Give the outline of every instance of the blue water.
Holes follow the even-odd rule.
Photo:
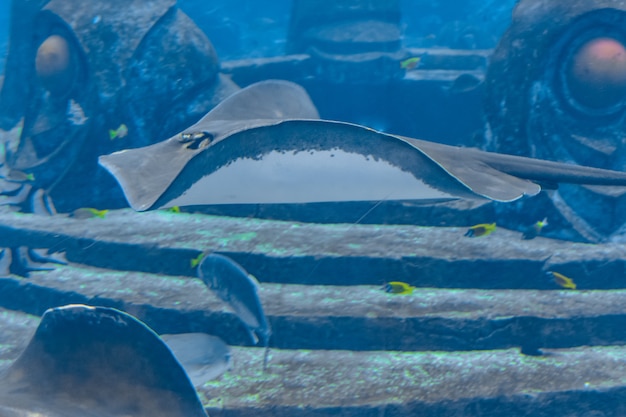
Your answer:
[[[210,38],[221,60],[241,59],[284,55],[291,3],[291,0],[278,0],[270,2],[256,2],[252,1],[234,2],[225,0],[213,1],[209,6],[202,0],[182,0],[177,3]],[[496,2],[472,1],[457,3],[450,1],[435,2],[412,0],[401,0],[403,34],[405,47],[430,47],[434,46],[464,48],[493,48],[510,21],[510,13],[515,1],[509,0]],[[0,68],[4,68],[4,59],[7,52],[10,0],[0,2]],[[453,32],[452,28],[456,23],[470,28],[470,35],[463,38],[450,33],[438,42],[428,35],[435,34],[448,27],[448,32]]]
[[[235,3],[224,0],[211,2],[211,6],[200,0],[181,0],[179,5],[210,38],[222,60],[241,59],[284,55],[292,1],[282,0],[267,2],[258,2],[248,1]],[[495,47],[497,41],[510,22],[510,16],[515,0],[492,1],[483,1],[475,0],[467,2],[402,0],[401,4],[404,45],[408,47],[446,47],[464,49],[485,49]],[[468,28],[465,33],[459,34],[458,27]],[[442,33],[441,38],[435,39],[433,35]]]
[[[2,74],[4,71],[4,66],[7,50],[8,43],[9,23],[9,13],[10,1],[4,1],[0,3],[0,68],[2,68]]]

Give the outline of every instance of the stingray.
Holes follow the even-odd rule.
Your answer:
[[[460,199],[507,202],[538,194],[543,187],[555,188],[560,183],[607,185],[626,185],[626,173],[451,146],[384,133],[356,124],[319,119],[317,111],[305,91],[293,83],[271,80],[252,85],[230,96],[193,126],[162,142],[141,148],[125,150],[100,157],[99,161],[117,180],[132,208],[139,211],[179,206],[234,204],[288,204],[330,202],[384,201],[440,202]]]
[[[72,305],[48,310],[44,315],[34,335],[24,351],[2,374],[0,380],[0,416],[35,415],[45,417],[81,417],[85,416],[108,417],[120,416],[151,417],[206,417],[205,411],[187,374],[165,343],[148,327],[128,314],[109,308]]]

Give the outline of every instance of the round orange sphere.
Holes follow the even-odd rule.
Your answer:
[[[58,35],[50,35],[39,47],[36,54],[35,63],[36,72],[44,87],[54,94],[61,94],[67,92],[73,81],[74,71],[71,67],[70,48],[66,39]]]
[[[591,108],[605,108],[617,104],[626,96],[626,47],[616,39],[607,37],[599,37],[586,42],[574,53],[566,73],[569,90],[574,98],[580,103]]]

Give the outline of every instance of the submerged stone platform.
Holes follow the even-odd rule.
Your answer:
[[[626,285],[623,244],[590,245],[539,238],[525,242],[517,232],[499,229],[487,237],[464,238],[466,227],[432,227],[347,224],[324,225],[163,212],[137,213],[127,210],[109,212],[104,218],[74,219],[62,216],[42,217],[1,210],[0,215],[0,247],[25,245],[66,251],[69,265],[32,273],[30,279],[13,276],[0,278],[0,307],[11,310],[1,313],[0,366],[15,358],[36,326],[37,318],[47,308],[69,303],[113,306],[133,314],[160,333],[201,331],[218,335],[233,347],[234,369],[198,388],[211,416],[332,416],[458,415],[469,416],[618,416],[626,414]],[[261,281],[260,295],[274,332],[268,370],[262,370],[262,349],[249,347],[248,335],[236,316],[196,278],[189,260],[207,250],[222,252],[240,263]],[[406,281],[418,287],[411,295],[386,294],[381,288],[384,281]],[[561,272],[576,281],[578,290],[565,290],[555,284],[546,271]],[[521,355],[520,347],[530,344],[545,354],[537,356]]]

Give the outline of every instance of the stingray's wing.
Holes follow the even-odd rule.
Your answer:
[[[0,407],[13,410],[20,409],[46,416],[62,415],[66,417],[87,416],[110,417],[124,415],[152,417],[156,416],[187,417],[206,417],[206,414],[190,381],[184,370],[168,348],[157,335],[141,322],[125,313],[109,308],[74,305],[47,310],[31,341],[19,358],[13,363],[0,383]]]
[[[305,90],[300,86],[292,82],[281,80],[265,80],[251,85],[233,94],[219,104],[200,120],[195,126],[197,127],[216,120],[235,120],[239,121],[257,119],[319,119],[318,111]]]
[[[537,194],[542,190],[539,184],[520,177],[508,174],[504,171],[494,168],[487,164],[481,156],[485,153],[472,149],[448,146],[425,141],[408,138],[402,138],[423,152],[455,178],[469,188],[472,192],[490,199],[504,202],[516,200],[523,196],[532,196]],[[501,155],[495,155],[496,159]]]
[[[566,182],[585,184],[626,185],[626,173],[603,170],[455,147],[389,135],[354,124],[319,120],[252,120],[242,129],[223,134],[222,122],[206,123],[207,132],[217,139],[201,149],[193,149],[184,167],[169,168],[162,165],[155,166],[151,161],[168,158],[163,154],[165,146],[171,146],[173,155],[188,152],[171,142],[101,157],[100,163],[116,177],[132,207],[138,210],[175,206],[222,204],[259,204],[398,200],[407,201],[487,198],[498,201],[512,201],[526,195],[536,195],[541,189],[539,184]],[[215,126],[217,134],[210,133]]]
[[[525,196],[533,196],[540,192],[543,184],[553,186],[560,183],[569,183],[589,185],[602,185],[625,186],[626,173],[576,165],[503,154],[486,152],[475,149],[449,146],[426,141],[407,138],[402,138],[423,152],[474,193],[496,201],[507,202],[513,201]]]

